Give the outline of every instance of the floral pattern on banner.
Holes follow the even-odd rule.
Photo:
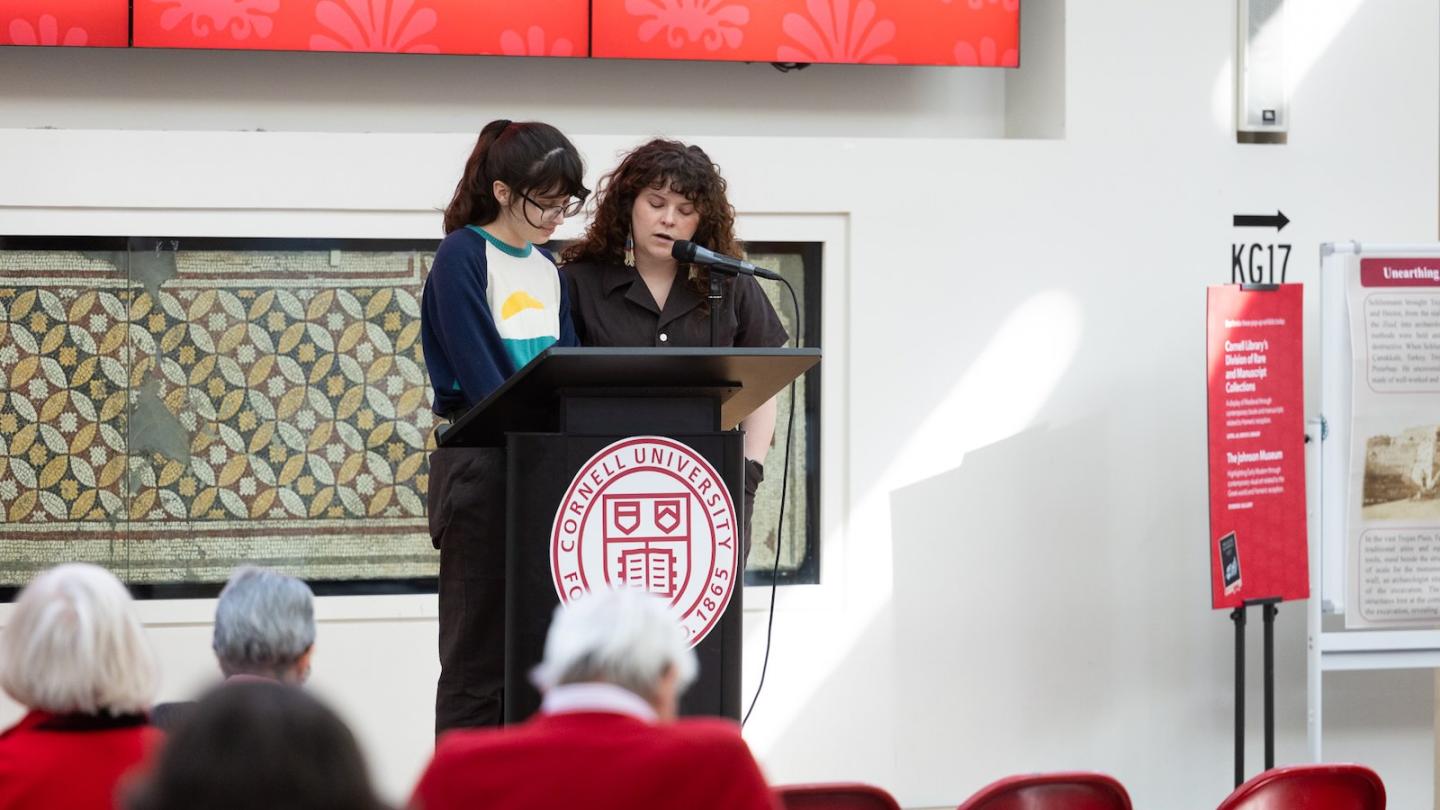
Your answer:
[[[54,15],[44,14],[33,25],[29,20],[17,19],[11,21],[8,28],[11,44],[23,46],[68,46],[75,47],[88,45],[89,33],[82,27],[66,27],[62,38],[60,23]]]
[[[173,30],[188,19],[190,32],[197,37],[204,38],[216,32],[242,42],[253,34],[262,39],[271,35],[274,26],[273,15],[280,9],[280,0],[150,0],[163,9],[158,22],[165,31]]]
[[[896,25],[891,19],[876,19],[877,12],[874,0],[856,0],[852,6],[851,0],[807,0],[808,17],[797,14],[786,14],[781,25],[785,33],[794,40],[794,44],[782,45],[777,51],[776,60],[783,62],[826,62],[892,64],[898,61],[895,56],[875,52],[895,39]]]
[[[344,51],[353,52],[486,54],[523,53],[527,55],[588,56],[589,30],[589,0],[545,0],[541,3],[512,0],[134,0],[134,43],[137,47]],[[540,46],[534,48],[538,31]]]
[[[52,47],[127,47],[129,39],[130,0],[0,0],[0,45]]]
[[[958,41],[973,42],[978,58],[983,38],[993,39],[998,62],[1004,63],[1006,53],[1019,48],[1019,0],[697,0],[592,0],[592,55],[599,57],[747,61],[767,62],[956,65],[955,46]]]
[[[634,17],[645,18],[636,29],[640,42],[649,42],[663,31],[665,43],[677,48],[689,43],[701,43],[706,50],[715,51],[722,47],[735,48],[743,41],[742,27],[750,20],[750,11],[746,6],[724,0],[625,0],[625,12]]]
[[[545,30],[539,26],[531,26],[523,37],[519,32],[512,30],[504,31],[501,36],[501,52],[506,55],[517,56],[538,56],[569,57],[575,55],[573,42],[563,37],[558,37],[547,48]]]
[[[437,45],[418,41],[437,27],[438,15],[433,8],[417,5],[416,0],[321,0],[316,7],[316,19],[322,31],[310,37],[311,50],[410,53],[440,53]]]
[[[956,42],[954,50],[955,64],[963,66],[1004,67],[1018,67],[1018,50],[1010,47],[1000,54],[995,40],[986,36],[980,40],[978,51],[973,43],[965,41]]]

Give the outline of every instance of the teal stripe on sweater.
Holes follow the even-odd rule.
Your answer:
[[[525,366],[536,356],[547,348],[556,343],[556,338],[551,335],[524,339],[502,338],[507,353],[517,370]]]

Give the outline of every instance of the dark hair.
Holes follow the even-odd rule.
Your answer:
[[[444,232],[448,234],[470,224],[487,225],[499,216],[501,207],[493,192],[493,181],[502,181],[517,193],[553,193],[585,198],[590,192],[583,184],[583,161],[573,144],[556,127],[540,122],[513,122],[501,119],[489,123],[481,131],[451,200],[444,212]]]
[[[123,802],[126,810],[251,810],[384,810],[372,789],[364,759],[350,730],[332,711],[298,687],[259,681],[224,684],[204,697],[170,735],[150,773],[131,789]]]
[[[726,195],[727,185],[717,166],[701,148],[671,140],[655,139],[633,150],[624,157],[616,169],[600,180],[595,199],[595,214],[584,236],[563,252],[564,262],[622,263],[626,238],[631,235],[633,205],[638,195],[646,189],[667,187],[694,203],[701,220],[691,241],[717,252],[733,256],[741,256],[743,247],[734,234],[735,212]],[[704,296],[708,287],[708,271],[692,267],[689,282]]]

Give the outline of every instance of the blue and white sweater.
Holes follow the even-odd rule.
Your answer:
[[[570,318],[568,292],[550,255],[528,243],[522,249],[506,244],[475,225],[449,233],[437,251],[422,297],[421,330],[424,355],[434,392],[434,412],[452,417],[484,399],[519,369],[550,345],[577,346],[578,342]]]

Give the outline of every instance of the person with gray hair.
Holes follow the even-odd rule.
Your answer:
[[[218,598],[211,646],[225,679],[269,680],[292,685],[303,684],[308,678],[316,632],[312,591],[303,581],[270,569],[254,566],[243,566],[234,571]],[[152,710],[152,723],[162,729],[175,732],[196,707],[194,701],[177,701],[159,704]]]
[[[143,764],[160,743],[161,733],[149,726],[146,713],[158,688],[158,664],[126,589],[112,573],[94,565],[73,562],[44,571],[22,590],[0,635],[0,688],[29,711],[18,723],[0,735],[0,809],[19,810],[46,808],[111,808],[116,788],[126,773]]]
[[[271,679],[288,683],[303,683],[308,677],[316,632],[312,591],[303,581],[266,568],[246,566],[235,570],[220,595],[217,603],[212,646],[223,674],[228,678],[240,675]]]
[[[523,810],[576,806],[599,810],[643,807],[649,810],[773,810],[778,806],[735,723],[718,718],[677,718],[679,696],[697,674],[697,663],[684,632],[665,600],[635,588],[597,590],[557,609],[546,639],[544,657],[531,676],[544,695],[539,714],[520,725],[506,729],[461,729],[444,734],[411,799],[411,810],[455,810],[490,807]]]

